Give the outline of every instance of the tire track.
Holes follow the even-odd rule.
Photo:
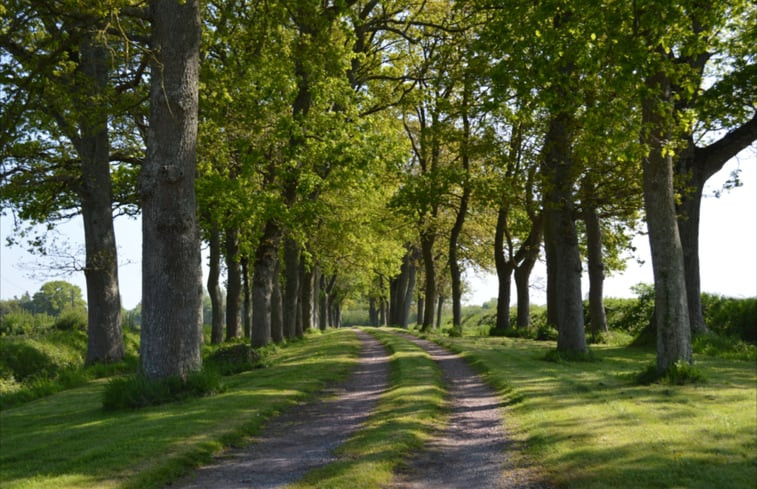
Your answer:
[[[386,350],[375,338],[361,331],[355,332],[363,343],[358,365],[348,381],[324,391],[321,399],[297,407],[271,421],[260,435],[254,438],[252,443],[245,448],[226,451],[212,464],[199,468],[192,474],[168,486],[172,489],[204,489],[211,488],[240,489],[244,488],[269,489],[280,487],[298,480],[308,471],[335,461],[334,449],[343,443],[366,421],[373,411],[381,394],[388,388],[389,359]]]
[[[431,342],[408,335],[403,335],[428,352],[440,367],[450,405],[450,415],[448,425],[428,444],[426,449],[412,460],[408,461],[408,466],[399,473],[390,488],[395,489],[416,489],[433,487],[435,489],[478,488],[505,489],[548,488],[538,477],[533,469],[513,466],[507,454],[515,449],[508,439],[502,423],[501,401],[494,393],[461,357]]]

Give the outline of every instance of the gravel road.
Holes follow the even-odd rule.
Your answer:
[[[389,360],[384,347],[370,335],[356,331],[363,344],[360,354],[360,361],[351,377],[344,383],[328,389],[322,395],[323,399],[299,406],[271,421],[260,436],[256,437],[248,447],[223,452],[212,464],[198,469],[184,478],[166,486],[172,489],[207,489],[211,488],[236,489],[249,488],[262,489],[277,488],[298,480],[309,470],[328,464],[336,459],[333,452],[366,421],[376,405],[378,398],[388,387]]]
[[[429,444],[426,450],[408,462],[391,485],[391,489],[410,489],[429,488],[440,489],[471,488],[504,489],[549,488],[541,480],[534,469],[527,467],[515,467],[510,460],[509,454],[515,449],[507,438],[502,422],[502,407],[498,397],[467,364],[463,359],[432,342],[406,335],[406,337],[430,353],[441,369],[451,411],[448,425]]]

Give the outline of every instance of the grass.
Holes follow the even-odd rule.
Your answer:
[[[405,461],[414,452],[422,449],[424,443],[439,424],[443,424],[444,392],[442,388],[439,368],[426,352],[406,339],[384,330],[366,328],[365,330],[380,340],[391,354],[390,373],[391,388],[381,397],[377,408],[366,425],[339,449],[340,460],[309,473],[300,481],[287,488],[292,489],[321,488],[339,489],[366,488],[379,488],[390,482],[397,467]]]
[[[212,397],[191,399],[129,412],[107,412],[102,409],[103,380],[93,381],[82,387],[68,390],[0,412],[0,487],[5,488],[145,488],[160,487],[192,467],[208,461],[213,454],[258,432],[265,420],[311,396],[329,382],[344,378],[355,365],[360,341],[347,329],[309,336],[307,341],[295,342],[270,354],[271,367],[243,373],[225,378],[226,392]]]
[[[592,347],[594,362],[546,362],[545,354],[556,347],[554,343],[508,338],[437,338],[440,342],[464,354],[502,394],[509,406],[506,423],[510,433],[527,447],[525,456],[541,465],[549,480],[561,488],[704,488],[720,487],[753,489],[757,480],[757,373],[754,363],[700,355],[695,357],[697,369],[708,380],[702,384],[674,385],[659,383],[644,386],[635,384],[635,376],[655,359],[654,351],[613,345],[596,345]]]

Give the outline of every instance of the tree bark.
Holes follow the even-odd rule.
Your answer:
[[[284,273],[285,277],[283,295],[284,335],[286,339],[291,340],[297,337],[297,311],[299,306],[300,284],[300,249],[298,244],[292,238],[286,237],[284,243]]]
[[[252,326],[252,312],[251,307],[252,303],[250,277],[249,256],[246,254],[242,256],[240,261],[242,273],[243,285],[243,329],[244,337],[250,338]]]
[[[271,338],[274,343],[279,344],[284,341],[283,310],[283,302],[281,286],[281,261],[277,255],[272,282],[271,309]]]
[[[227,228],[225,235],[225,258],[227,270],[227,291],[226,314],[226,341],[242,337],[241,309],[242,289],[242,281],[239,251],[239,236],[237,228]]]
[[[441,328],[442,315],[444,300],[444,296],[440,295],[439,294],[437,302],[436,321],[436,326],[435,326],[437,330]]]
[[[708,331],[703,316],[701,301],[701,286],[699,256],[699,230],[701,203],[704,187],[708,179],[723,168],[726,162],[757,139],[757,111],[751,119],[704,148],[695,147],[693,137],[689,136],[687,149],[677,161],[674,169],[676,177],[681,180],[683,189],[677,209],[679,231],[684,257],[684,265],[686,277],[687,302],[692,333],[696,334]]]
[[[678,228],[674,197],[672,156],[663,152],[669,136],[664,116],[659,113],[659,103],[672,104],[669,81],[663,73],[657,73],[646,82],[651,92],[659,94],[661,98],[645,97],[642,103],[642,119],[644,123],[644,142],[648,147],[648,154],[642,161],[644,201],[647,221],[655,285],[655,319],[657,330],[657,368],[659,373],[664,373],[677,361],[693,362],[683,255]]]
[[[417,314],[416,323],[418,327],[422,326],[424,315],[424,310],[425,300],[422,294],[419,293],[417,296]]]
[[[251,344],[254,348],[268,345],[271,341],[272,330],[271,313],[271,301],[278,258],[278,251],[281,238],[281,231],[278,225],[270,219],[265,225],[262,237],[256,249],[253,267],[252,310],[252,325]]]
[[[505,255],[505,230],[507,226],[507,210],[504,206],[500,206],[498,213],[494,244],[494,251],[495,265],[498,278],[498,294],[495,329],[498,331],[504,331],[510,327],[510,312],[511,280],[515,261]]]
[[[300,300],[302,313],[302,319],[297,330],[297,336],[301,338],[304,337],[304,332],[310,330],[312,327],[313,303],[312,305],[314,271],[312,267],[307,267],[303,259],[301,260],[300,267],[301,291],[301,296]]]
[[[211,344],[218,344],[223,341],[224,325],[223,295],[219,284],[221,252],[221,240],[220,231],[217,225],[212,224],[209,234],[209,270],[207,284],[208,292],[210,297],[212,309]]]
[[[379,313],[376,304],[376,298],[370,296],[369,301],[369,318],[371,326],[375,327],[379,327]]]
[[[201,368],[202,316],[202,277],[199,233],[196,218],[195,179],[198,112],[198,76],[201,29],[198,0],[187,0],[182,3],[166,0],[152,0],[151,5],[152,28],[151,103],[146,158],[140,176],[143,234],[141,360],[141,372],[149,378],[185,377],[188,373]]]
[[[86,257],[85,276],[87,287],[88,311],[88,341],[86,357],[86,364],[120,361],[124,355],[120,294],[119,290],[117,253],[112,213],[112,187],[109,158],[110,146],[107,122],[107,112],[100,102],[93,102],[94,109],[86,105],[91,99],[87,95],[103,96],[108,82],[108,68],[109,58],[107,48],[88,36],[82,43],[80,51],[80,69],[88,82],[85,95],[79,102],[84,113],[79,121],[80,133],[79,155],[81,159],[82,178],[79,193],[84,228]]]
[[[539,255],[541,242],[543,237],[543,214],[532,215],[532,219],[531,229],[526,242],[519,252],[523,252],[520,263],[516,266],[514,272],[517,294],[517,310],[516,327],[521,328],[526,328],[530,327],[530,296],[529,283],[530,275],[537,260]]]
[[[321,273],[320,282],[319,307],[320,312],[319,321],[319,330],[324,331],[328,328],[329,314],[327,291],[327,276]]]
[[[595,334],[606,332],[608,330],[603,300],[604,265],[602,253],[602,235],[600,221],[599,217],[595,208],[588,206],[584,210],[584,221],[586,226],[587,240],[587,253],[589,284],[589,309],[591,330]]]
[[[424,295],[425,299],[423,323],[421,329],[424,332],[432,328],[434,324],[434,313],[436,298],[436,279],[435,262],[433,252],[435,237],[432,231],[421,231],[421,251],[424,264],[425,282],[425,288]]]
[[[545,247],[547,252],[548,294],[548,310],[549,319],[556,322],[558,333],[557,349],[561,351],[580,352],[587,352],[585,336],[581,290],[582,266],[574,217],[573,186],[573,162],[571,157],[572,129],[572,115],[565,112],[559,112],[552,117],[545,140],[545,157],[543,171],[546,179],[543,197],[543,204]]]

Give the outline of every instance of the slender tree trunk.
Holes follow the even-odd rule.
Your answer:
[[[196,218],[196,203],[194,186],[196,162],[199,51],[201,32],[198,0],[175,1],[153,0],[151,4],[152,28],[151,104],[146,159],[141,171],[140,185],[143,218],[142,311],[141,346],[141,372],[149,378],[185,377],[187,373],[201,368],[202,318],[202,277],[199,233]]]
[[[435,262],[433,253],[433,249],[435,238],[432,232],[421,232],[421,248],[424,265],[425,281],[425,289],[424,293],[425,299],[424,314],[422,327],[422,331],[427,331],[434,326],[434,310],[436,299],[436,279]]]
[[[500,206],[498,213],[494,244],[494,253],[495,263],[498,279],[498,291],[497,308],[495,329],[498,331],[504,331],[510,327],[510,312],[511,280],[514,267],[513,260],[508,258],[505,253],[505,230],[507,226],[507,210],[505,206]]]
[[[417,252],[416,248],[412,248],[408,256],[407,267],[408,281],[403,300],[403,308],[401,312],[401,318],[400,326],[406,330],[408,327],[413,295],[415,290],[416,276],[417,272],[415,263]]]
[[[271,342],[272,329],[271,314],[271,301],[278,258],[278,250],[281,237],[281,229],[272,221],[268,221],[264,228],[263,234],[255,252],[255,258],[253,266],[252,313],[252,323],[251,346],[256,347],[265,346]]]
[[[376,303],[376,298],[370,296],[369,301],[369,318],[371,326],[378,327],[379,323],[379,315]]]
[[[243,283],[243,330],[245,338],[250,338],[252,325],[252,313],[251,306],[252,302],[250,278],[249,257],[246,253],[242,257],[240,262],[242,271]]]
[[[517,310],[516,327],[521,328],[526,328],[530,327],[530,298],[529,281],[531,273],[539,255],[541,242],[543,235],[543,214],[539,214],[532,217],[531,229],[526,242],[519,252],[522,251],[522,257],[520,257],[520,263],[515,267],[514,274],[517,292]]]
[[[664,147],[669,135],[665,128],[665,119],[659,112],[660,99],[648,97],[642,101],[642,117],[645,124],[645,141],[650,151],[642,162],[644,199],[655,284],[655,319],[657,330],[657,368],[660,373],[666,372],[676,361],[693,362],[690,323],[689,322],[683,254],[678,228],[674,197],[672,156],[664,153]],[[671,104],[670,84],[665,75],[660,73],[648,80],[648,87],[654,93],[659,93],[664,103]]]
[[[573,186],[573,163],[571,157],[572,134],[571,136],[572,115],[562,112],[552,117],[545,141],[545,158],[543,170],[546,179],[543,197],[545,240],[545,247],[547,252],[548,294],[548,306],[553,308],[548,314],[550,319],[556,321],[558,332],[557,350],[579,352],[587,352],[585,336],[581,287],[582,266],[574,217]]]
[[[419,293],[417,296],[417,321],[416,319],[417,326],[422,326],[424,315],[424,308],[425,300],[422,294]]]
[[[437,330],[441,328],[442,316],[443,306],[444,302],[444,298],[441,294],[438,297],[437,303],[436,322],[436,326],[435,326]]]
[[[271,299],[271,338],[274,343],[279,344],[284,341],[283,312],[283,302],[281,284],[281,269],[280,265],[281,261],[277,255],[273,277],[273,283]]]
[[[597,334],[608,330],[603,300],[604,264],[602,253],[602,237],[600,221],[595,208],[589,206],[584,211],[584,221],[586,226],[587,240],[587,253],[589,284],[589,303],[590,323],[593,334]]]
[[[297,337],[296,325],[297,321],[297,310],[299,305],[300,285],[300,249],[297,243],[292,239],[287,237],[284,242],[284,266],[285,278],[283,296],[284,334],[285,338],[290,340]]]
[[[312,327],[312,313],[313,315],[312,298],[314,285],[313,284],[314,275],[313,268],[308,268],[302,259],[300,266],[301,277],[301,300],[302,320],[298,329],[297,332],[298,337],[304,337],[304,332],[310,330]]]
[[[312,315],[311,323],[312,327],[317,327],[319,323],[319,306],[320,286],[320,282],[321,272],[319,266],[314,266],[313,278],[312,281],[313,287],[311,295]]]
[[[212,224],[209,236],[209,270],[207,284],[208,292],[210,297],[212,309],[211,344],[218,344],[223,341],[224,325],[223,295],[219,284],[221,252],[221,240],[220,231],[217,225]]]
[[[328,319],[329,313],[328,309],[327,286],[327,276],[321,273],[320,282],[319,307],[320,312],[319,321],[319,328],[322,332],[326,330],[328,325]]]
[[[239,251],[239,243],[238,230],[234,228],[227,228],[225,235],[225,255],[227,271],[227,291],[226,314],[226,341],[242,337],[241,309],[242,295],[242,278]]]
[[[84,113],[79,123],[80,131],[79,155],[81,159],[82,178],[79,192],[85,236],[86,263],[85,274],[88,304],[88,340],[86,364],[120,361],[124,354],[120,295],[119,290],[117,253],[112,213],[112,188],[109,158],[110,148],[106,110],[100,103],[94,102],[95,110],[89,111],[90,107],[83,107]],[[108,69],[109,57],[105,46],[97,44],[94,39],[88,38],[82,44],[80,51],[80,68],[89,83],[86,90],[99,96],[104,93],[108,80]],[[81,104],[85,105],[87,101],[82,99]]]

